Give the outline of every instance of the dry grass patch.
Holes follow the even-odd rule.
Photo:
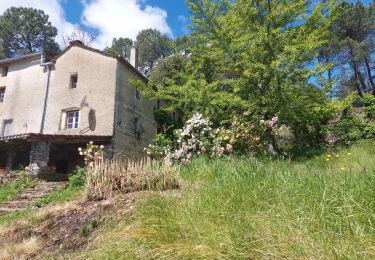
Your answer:
[[[5,260],[10,259],[28,259],[32,257],[35,257],[39,251],[40,251],[41,247],[39,240],[37,237],[32,237],[25,239],[20,243],[7,245],[7,244],[0,248],[0,258]]]
[[[118,192],[123,192],[127,193],[137,191],[151,190],[160,191],[179,188],[180,184],[179,168],[167,162],[162,163],[157,161],[148,160],[134,161],[123,160],[118,158],[112,160],[100,159],[96,159],[92,165],[87,167],[87,174],[86,197],[90,200],[98,200],[112,197]]]

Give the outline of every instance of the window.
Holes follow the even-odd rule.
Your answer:
[[[134,127],[133,125],[134,129],[134,134],[136,139],[140,139],[140,135],[139,124],[139,118],[134,118]]]
[[[4,120],[3,123],[3,128],[2,135],[3,137],[10,136],[12,131],[12,120]]]
[[[136,89],[136,99],[139,100],[140,100],[140,93],[138,89]]]
[[[75,75],[71,75],[70,82],[70,88],[73,89],[77,88],[78,80],[78,74],[73,74]]]
[[[67,114],[67,129],[77,129],[79,125],[79,111],[68,111]]]
[[[2,67],[1,74],[2,77],[6,77],[8,73],[8,67]]]
[[[0,103],[4,102],[5,91],[5,87],[1,88],[0,89]]]

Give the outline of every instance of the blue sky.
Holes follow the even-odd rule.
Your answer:
[[[145,2],[140,5],[144,8],[147,5],[157,7],[166,11],[167,12],[167,16],[166,20],[172,31],[172,37],[179,37],[185,34],[189,33],[188,22],[189,24],[189,13],[187,5],[184,0],[142,0]],[[76,23],[81,23],[81,18],[84,7],[83,2],[79,0],[66,0],[61,2],[66,14],[66,18],[69,22]],[[96,29],[92,31],[97,32]],[[106,1],[112,1],[108,0]]]
[[[135,39],[138,32],[143,29],[154,28],[171,37],[175,38],[189,33],[188,25],[189,23],[189,13],[188,8],[184,0],[0,0],[0,14],[8,8],[13,6],[18,7],[31,7],[43,10],[50,16],[51,23],[58,28],[59,34],[56,41],[61,42],[62,37],[66,34],[70,34],[78,26],[84,27],[98,35],[92,46],[101,49],[110,46],[113,38],[124,37]],[[372,0],[363,0],[367,4]]]

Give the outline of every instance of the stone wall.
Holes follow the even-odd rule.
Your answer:
[[[30,156],[30,164],[29,169],[28,169],[31,175],[38,176],[43,174],[47,174],[51,171],[50,170],[48,166],[50,150],[50,146],[49,142],[45,141],[42,141],[34,143],[31,145]]]

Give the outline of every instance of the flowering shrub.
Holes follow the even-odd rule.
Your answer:
[[[39,173],[40,169],[40,168],[37,163],[31,163],[29,166],[25,167],[25,170],[28,171],[30,175],[35,176]]]
[[[162,159],[166,157],[170,152],[172,148],[172,141],[171,141],[163,135],[162,134],[158,134],[155,138],[153,143],[148,146],[145,150],[146,151],[148,156],[152,159]]]
[[[93,166],[95,160],[98,159],[102,159],[103,157],[103,151],[104,147],[102,144],[101,146],[95,145],[92,141],[87,145],[86,149],[78,148],[78,151],[81,156],[84,156],[84,161],[86,166]]]
[[[196,112],[187,122],[183,129],[176,131],[177,139],[177,143],[178,149],[169,155],[172,159],[176,160],[184,164],[188,163],[194,155],[207,154],[211,152],[214,140],[216,136],[217,131],[212,128],[212,123],[208,119],[204,118],[202,114]]]
[[[221,127],[215,140],[212,156],[218,156],[227,155],[234,152],[260,154],[266,151],[265,147],[269,141],[267,137],[273,133],[273,130],[276,126],[278,122],[278,118],[274,116],[271,120],[257,119],[259,118],[254,119],[250,113],[246,112],[241,115],[235,116],[230,126],[226,128],[225,127]]]

